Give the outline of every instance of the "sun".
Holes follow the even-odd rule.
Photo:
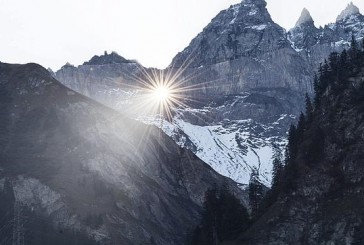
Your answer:
[[[153,96],[156,101],[162,103],[166,102],[171,99],[172,92],[171,89],[164,85],[157,85],[153,90]]]
[[[132,75],[128,78],[136,82],[136,85],[125,84],[131,90],[126,93],[131,94],[136,97],[131,99],[130,105],[127,110],[130,115],[137,115],[137,119],[148,120],[148,117],[172,122],[174,117],[178,114],[178,110],[185,108],[189,108],[189,103],[195,103],[199,101],[188,96],[188,92],[197,91],[208,86],[209,86],[209,81],[195,84],[191,82],[195,76],[203,74],[193,72],[190,74],[185,74],[185,72],[195,58],[189,56],[186,62],[177,66],[172,65],[164,70],[153,68],[145,68],[138,66],[138,72]]]

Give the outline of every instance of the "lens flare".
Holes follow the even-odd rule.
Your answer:
[[[206,89],[215,88],[212,84],[216,84],[216,80],[204,80],[207,76],[206,74],[209,70],[191,66],[194,59],[195,49],[188,56],[183,63],[177,65],[173,63],[167,68],[162,70],[153,68],[145,68],[138,64],[136,70],[132,69],[130,74],[126,74],[124,79],[120,80],[120,84],[127,98],[125,102],[120,103],[120,107],[125,114],[131,117],[144,122],[167,121],[172,122],[174,118],[178,115],[180,111],[189,110],[193,114],[195,114],[193,110],[188,109],[192,106],[203,104],[204,97],[200,95],[196,96],[197,93],[204,92]],[[201,77],[204,82],[196,82],[196,77]],[[204,121],[206,118],[201,118],[196,114],[195,116]]]
[[[161,103],[164,103],[170,99],[171,93],[170,89],[167,87],[163,85],[158,85],[160,86],[155,87],[153,93],[154,99]]]

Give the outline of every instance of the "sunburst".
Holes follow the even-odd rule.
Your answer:
[[[139,120],[155,122],[160,120],[163,126],[163,120],[172,121],[175,113],[178,109],[184,109],[189,108],[190,103],[202,103],[192,95],[191,91],[202,90],[212,88],[211,84],[217,81],[212,81],[197,83],[191,83],[191,81],[200,76],[208,70],[202,69],[192,68],[190,66],[194,59],[192,56],[193,51],[190,56],[188,56],[184,63],[177,66],[173,64],[169,67],[163,70],[156,69],[152,68],[148,69],[138,66],[139,72],[132,72],[128,78],[129,81],[127,86],[130,91],[138,91],[138,95],[133,98],[133,102],[127,106],[124,107],[127,114],[131,114],[130,116]],[[193,72],[186,72],[190,67]]]

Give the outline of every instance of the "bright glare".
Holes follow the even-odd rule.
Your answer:
[[[144,118],[143,120],[150,116],[163,120],[172,121],[174,116],[178,114],[178,109],[190,107],[186,103],[192,102],[194,103],[199,101],[191,99],[185,92],[199,90],[208,86],[210,82],[193,84],[189,84],[196,75],[201,75],[202,73],[197,74],[193,73],[188,75],[184,74],[185,71],[190,65],[194,59],[195,50],[187,58],[185,62],[177,67],[172,66],[164,70],[159,70],[154,68],[146,69],[140,66],[138,75],[131,75],[129,78],[137,83],[137,85],[126,85],[130,90],[134,90],[136,95],[137,95],[128,110],[131,114],[138,113],[138,118]]]
[[[160,102],[164,102],[170,99],[171,93],[170,89],[162,84],[154,89],[153,94],[155,99]]]

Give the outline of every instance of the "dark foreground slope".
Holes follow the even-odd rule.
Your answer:
[[[297,128],[291,126],[286,159],[286,164],[283,174],[279,177],[267,199],[261,215],[252,227],[237,240],[231,244],[364,244],[364,42],[360,49],[358,43],[352,42],[353,46],[350,50],[341,54],[331,54],[328,63],[323,64],[319,72],[321,77],[315,83],[316,95],[313,104],[313,110],[309,105],[306,115],[300,119]]]
[[[222,185],[224,181],[230,184],[233,191],[240,192],[231,181],[219,175],[190,152],[180,148],[171,140],[155,128],[124,118],[117,113],[70,90],[51,77],[48,71],[36,64],[14,65],[0,63],[0,244],[9,244],[24,241],[29,244],[183,244],[188,230],[193,229],[199,220],[204,192],[215,183]]]

